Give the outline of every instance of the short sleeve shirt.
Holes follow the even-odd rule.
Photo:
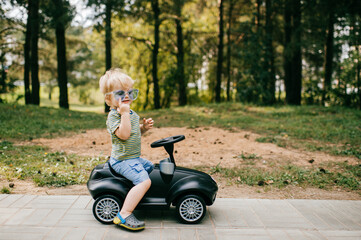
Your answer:
[[[116,136],[115,131],[120,125],[121,121],[121,116],[115,109],[111,109],[108,115],[107,122],[106,121],[108,131],[111,135],[112,145],[111,157],[120,161],[140,157],[141,153],[141,134],[139,122],[139,117],[136,112],[130,110],[131,132],[130,137],[126,140],[121,139]]]

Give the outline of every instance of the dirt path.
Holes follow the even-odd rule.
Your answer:
[[[142,156],[157,164],[162,159],[167,157],[167,153],[161,148],[151,149],[150,145],[153,141],[174,135],[183,134],[187,138],[183,141],[175,144],[175,158],[178,165],[187,167],[202,166],[215,166],[218,164],[223,167],[235,167],[240,164],[242,154],[248,156],[252,155],[256,157],[252,160],[256,166],[267,168],[271,163],[276,164],[283,164],[288,163],[303,166],[307,166],[316,165],[325,161],[340,162],[348,161],[351,164],[359,163],[357,159],[353,157],[346,157],[332,156],[324,153],[303,151],[295,149],[288,149],[282,148],[270,143],[259,143],[254,140],[261,136],[253,133],[244,131],[232,132],[216,128],[199,128],[195,129],[181,128],[154,128],[142,137]],[[290,186],[281,190],[270,186],[266,188],[261,187],[239,186],[230,184],[228,180],[215,175],[220,188],[219,197],[265,198],[273,199],[292,198],[329,199],[361,199],[359,194],[337,189],[330,191],[309,188],[305,189],[293,186]],[[90,130],[84,133],[68,137],[52,139],[35,139],[30,143],[48,146],[53,151],[64,151],[69,154],[74,153],[79,155],[92,156],[109,156],[111,148],[110,137],[104,128],[99,130]],[[18,193],[30,192],[41,194],[88,194],[85,186],[72,186],[65,188],[42,188],[36,187],[31,183],[23,183],[23,181],[19,181],[15,183],[17,187],[13,192]]]

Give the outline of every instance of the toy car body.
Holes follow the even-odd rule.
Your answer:
[[[171,157],[160,161],[160,164],[156,164],[153,170],[149,175],[152,183],[151,187],[136,208],[150,207],[165,208],[169,208],[171,204],[176,206],[178,219],[184,223],[199,223],[205,215],[206,211],[206,206],[212,205],[216,198],[218,187],[213,178],[207,174],[202,172],[186,168],[175,166],[173,154],[173,144],[184,139],[184,135],[179,135],[159,140],[151,144],[152,147],[164,146]],[[94,168],[87,183],[88,190],[95,201],[93,207],[93,215],[99,221],[106,224],[111,223],[113,219],[120,210],[124,200],[128,192],[134,185],[129,180],[118,174],[113,170],[108,162],[107,163],[98,165]]]

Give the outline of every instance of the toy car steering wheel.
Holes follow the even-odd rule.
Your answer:
[[[156,141],[152,143],[151,142],[151,147],[154,148],[155,148],[168,145],[169,144],[173,144],[177,142],[181,141],[185,139],[185,136],[183,135],[175,135],[177,136],[173,136],[161,139]]]
[[[185,136],[183,135],[175,135],[177,136],[173,136],[161,139],[154,142],[151,145],[152,148],[156,148],[159,147],[164,146],[165,150],[166,150],[170,157],[170,161],[175,164],[175,162],[173,154],[174,147],[174,143],[181,141],[185,139]]]

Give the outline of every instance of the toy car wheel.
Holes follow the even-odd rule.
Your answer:
[[[205,215],[206,211],[206,205],[203,199],[200,197],[196,195],[189,195],[182,197],[178,202],[176,206],[177,212],[178,217],[181,222],[193,224],[198,223],[202,220]]]
[[[101,196],[96,199],[93,205],[93,214],[96,219],[100,222],[104,224],[111,224],[119,211],[121,209],[123,202],[116,197],[112,195],[103,195],[105,196]]]

